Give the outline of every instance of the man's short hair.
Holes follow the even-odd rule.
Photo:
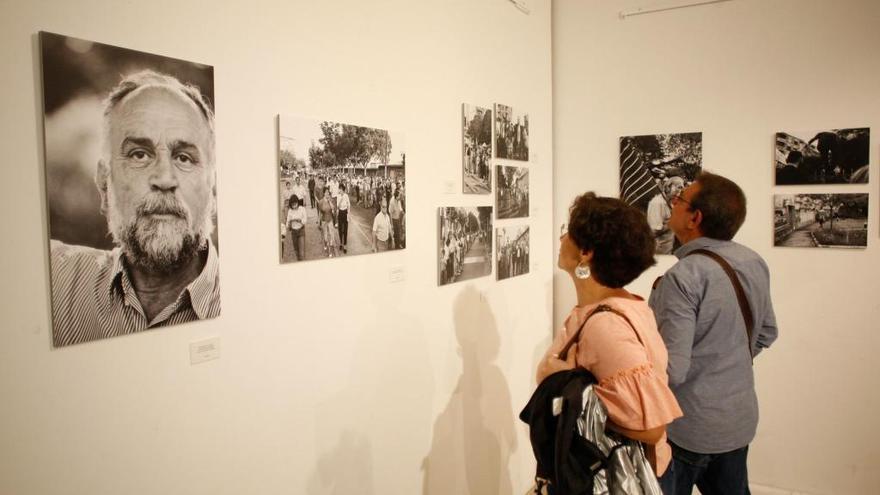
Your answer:
[[[707,172],[703,172],[694,180],[700,186],[690,202],[691,209],[701,211],[702,215],[700,230],[705,237],[721,240],[731,240],[744,222],[746,214],[746,198],[741,188],[734,182],[724,177]]]
[[[109,144],[110,114],[121,102],[127,96],[138,89],[144,87],[163,87],[178,93],[185,99],[193,102],[205,120],[209,133],[209,149],[205,150],[210,165],[214,166],[214,115],[210,105],[205,97],[196,86],[181,83],[177,78],[147,69],[126,76],[117,86],[113,88],[104,102],[104,109],[103,113],[104,125],[105,153]]]

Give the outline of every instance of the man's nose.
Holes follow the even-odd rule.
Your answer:
[[[150,178],[150,186],[154,189],[164,191],[174,191],[178,185],[177,171],[174,165],[169,152],[164,150],[160,150],[157,155],[157,159]]]

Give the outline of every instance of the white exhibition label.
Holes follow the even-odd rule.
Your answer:
[[[218,359],[220,351],[219,337],[212,337],[212,338],[190,343],[189,345],[191,365],[197,364],[211,360]]]

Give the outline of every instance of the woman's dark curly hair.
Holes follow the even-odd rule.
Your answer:
[[[649,267],[654,265],[655,240],[644,213],[616,198],[597,197],[592,191],[576,197],[569,209],[568,236],[581,251],[593,251],[593,258],[590,266],[593,277],[604,286],[611,288],[620,288],[630,283]]]

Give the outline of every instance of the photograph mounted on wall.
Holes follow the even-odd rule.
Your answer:
[[[492,206],[480,206],[478,207],[438,207],[439,230],[438,235],[438,286],[490,275],[492,270]]]
[[[500,104],[495,104],[495,158],[525,161],[529,161],[529,118],[527,114],[516,111],[511,107]]]
[[[113,337],[193,321],[214,318],[220,314],[219,272],[216,211],[214,113],[214,73],[210,66],[40,31],[45,144],[46,185],[49,219],[53,343],[56,347]]]
[[[491,167],[490,163],[492,144],[492,110],[467,104],[462,104],[462,113],[463,159],[463,194],[491,194]]]
[[[867,244],[867,234],[869,197],[867,193],[846,194],[794,194],[774,195],[774,245],[785,247],[804,247],[865,248]]]
[[[781,132],[776,133],[775,156],[775,169],[776,185],[841,184],[866,184],[869,179],[869,150],[870,132],[869,128],[852,128],[793,133]]]
[[[496,165],[496,196],[497,218],[502,219],[529,217],[529,168]]]
[[[678,245],[673,233],[667,224],[671,215],[671,199],[692,183],[701,170],[702,164],[702,132],[630,136],[620,138],[620,198],[629,204],[637,207],[645,213],[656,240],[656,254],[671,254]]]
[[[496,280],[501,280],[522,275],[529,273],[529,225],[520,225],[500,228],[496,229],[496,250],[497,254],[496,265]]]
[[[279,116],[279,202],[281,262],[312,260],[375,253],[404,249],[406,245],[405,142],[402,134],[382,129],[293,117]]]

